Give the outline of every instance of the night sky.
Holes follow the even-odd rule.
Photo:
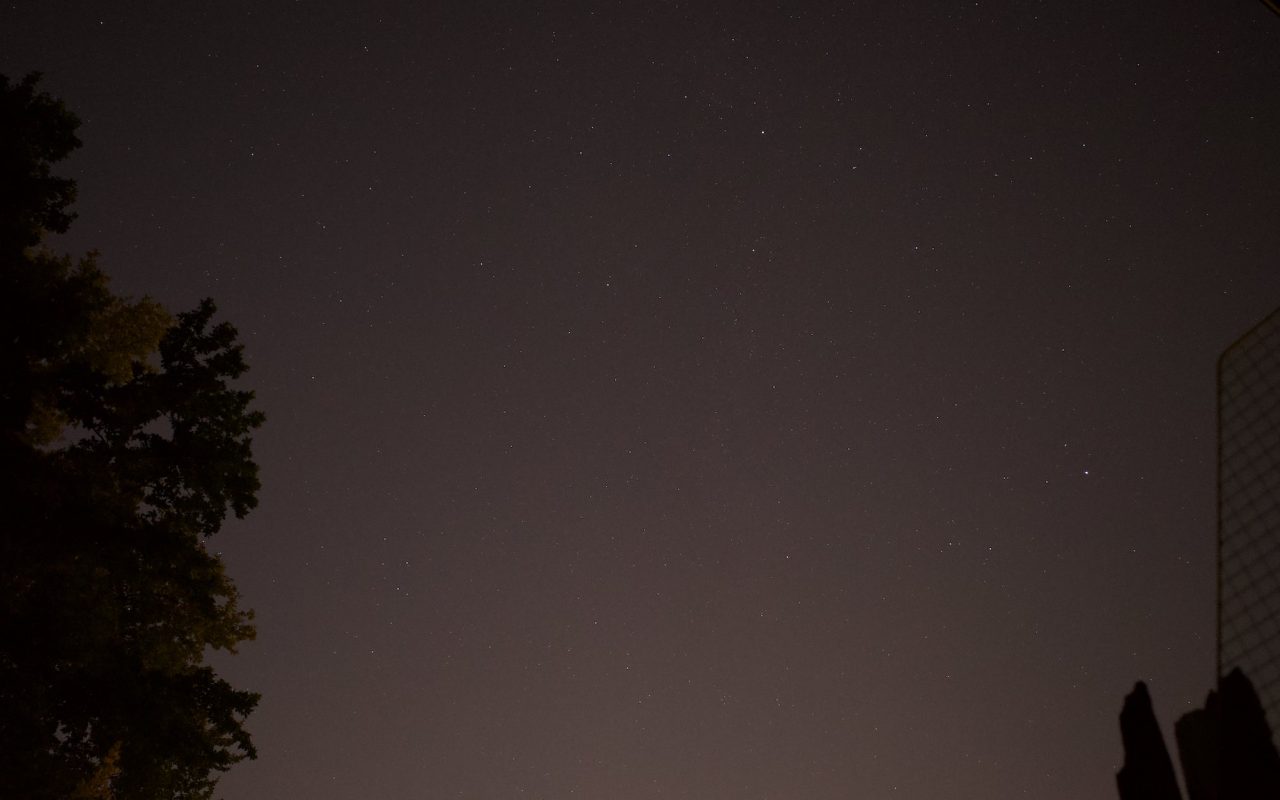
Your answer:
[[[1214,365],[1219,351],[1280,303],[1280,19],[1259,2],[1076,3],[436,3],[247,2],[19,2],[0,9],[0,70],[14,79],[32,70],[83,119],[83,148],[60,169],[80,183],[79,221],[52,246],[71,253],[97,248],[117,290],[184,309],[211,295],[245,341],[264,426],[254,444],[264,483],[258,511],[212,538],[258,619],[259,640],[217,664],[234,684],[264,693],[249,725],[261,754],[222,779],[225,799],[754,800],[1115,797],[1121,699],[1137,679],[1148,680],[1163,724],[1203,701],[1214,672]]]

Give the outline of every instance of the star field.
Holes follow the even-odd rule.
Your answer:
[[[1259,3],[1089,9],[1060,4],[995,2],[913,7],[835,3],[363,4],[270,1],[214,4],[10,4],[0,11],[0,72],[44,72],[44,86],[82,117],[84,148],[62,170],[79,182],[79,219],[57,249],[99,249],[116,288],[182,308],[209,294],[242,334],[266,424],[254,444],[264,484],[258,511],[212,540],[257,616],[259,639],[219,668],[264,699],[249,721],[261,759],[235,768],[219,785],[226,800],[373,798],[1057,798],[1114,796],[1120,701],[1136,679],[1147,680],[1166,724],[1211,688],[1214,647],[1214,359],[1235,337],[1279,304],[1277,20]]]

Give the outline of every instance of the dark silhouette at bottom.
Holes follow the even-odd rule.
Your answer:
[[[1184,715],[1175,725],[1175,735],[1189,800],[1277,800],[1280,796],[1280,756],[1272,740],[1272,733],[1254,686],[1241,670],[1236,669],[1220,680],[1218,691],[1210,691],[1203,708]],[[1126,761],[1116,777],[1121,800],[1180,800],[1180,794],[1169,755],[1146,686],[1140,681],[1125,699],[1120,719]]]
[[[1156,718],[1149,693],[1145,684],[1140,681],[1125,699],[1120,716],[1120,724],[1125,756],[1124,764],[1117,774],[1117,782],[1121,800],[1181,800],[1173,766]]]

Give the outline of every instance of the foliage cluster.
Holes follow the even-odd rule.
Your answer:
[[[205,663],[209,647],[230,650],[254,636],[251,612],[240,607],[236,589],[206,541],[231,513],[240,518],[255,506],[259,484],[250,439],[264,417],[251,408],[253,394],[233,387],[247,367],[233,326],[216,322],[212,301],[173,316],[152,299],[128,299],[112,292],[94,254],[75,259],[49,251],[45,235],[67,230],[76,184],[53,174],[52,166],[79,146],[77,120],[61,103],[38,90],[38,75],[14,82],[0,75],[0,710],[0,796],[28,798],[210,798],[218,774],[256,751],[242,723],[257,703],[258,695],[233,688]]]

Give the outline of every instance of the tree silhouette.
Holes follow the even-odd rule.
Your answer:
[[[60,102],[37,90],[38,75],[13,83],[0,75],[0,707],[0,772],[4,796],[31,798],[208,798],[221,771],[256,753],[243,723],[259,696],[233,688],[204,663],[208,647],[228,650],[253,637],[252,614],[239,607],[236,589],[204,539],[218,531],[229,512],[241,517],[256,505],[257,467],[252,459],[251,434],[264,418],[250,407],[253,394],[230,386],[247,369],[234,327],[216,322],[211,300],[174,317],[151,299],[129,300],[113,293],[93,254],[74,260],[48,251],[44,234],[66,230],[76,186],[50,169],[79,145],[76,119]]]

